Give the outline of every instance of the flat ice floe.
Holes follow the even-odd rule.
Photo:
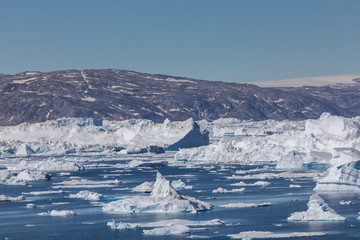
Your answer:
[[[0,202],[12,201],[13,202],[21,201],[25,200],[25,197],[24,196],[12,197],[7,196],[3,195],[0,195]]]
[[[39,215],[44,216],[59,216],[63,217],[74,216],[77,214],[74,211],[70,210],[59,210],[61,211],[55,210],[54,210],[47,212],[39,213]]]
[[[10,170],[34,170],[39,171],[58,172],[67,171],[71,172],[84,170],[84,167],[80,164],[76,162],[63,160],[58,160],[50,158],[50,159],[38,161],[29,161],[23,160],[18,163],[14,164],[10,164],[6,167]]]
[[[160,227],[148,230],[143,230],[143,234],[146,235],[178,235],[188,233],[190,232],[190,228],[184,225],[178,224],[179,225],[174,225],[162,227]]]
[[[82,190],[75,194],[69,194],[69,198],[78,198],[87,200],[98,201],[102,198],[103,198],[103,195],[96,192],[92,192],[87,190]]]
[[[238,234],[233,234],[227,235],[230,237],[236,239],[249,239],[256,238],[254,239],[271,238],[285,238],[302,237],[321,236],[323,236],[327,234],[323,232],[301,232],[281,233],[275,233],[268,231],[248,231],[246,232],[242,232]]]
[[[233,189],[231,190],[225,189],[221,187],[218,188],[213,190],[212,193],[231,193],[240,192],[244,192],[245,190],[245,188]]]
[[[115,187],[121,182],[118,180],[117,179],[113,180],[95,181],[86,179],[72,179],[74,180],[65,181],[53,184],[56,185],[51,187],[56,189],[60,188],[92,188],[111,187]]]
[[[179,213],[184,212],[195,213],[201,211],[210,210],[212,207],[212,205],[201,201],[194,198],[182,195],[172,188],[169,181],[164,178],[159,172],[157,172],[156,179],[153,190],[149,196],[138,196],[130,197],[125,199],[114,201],[108,203],[103,205],[103,211],[113,213],[119,212],[134,213]]]
[[[346,218],[338,214],[331,208],[328,205],[321,197],[315,194],[311,196],[307,205],[308,206],[308,210],[302,212],[298,212],[292,213],[290,217],[288,217],[288,221],[342,221],[346,220]]]
[[[242,208],[259,207],[264,207],[273,205],[269,202],[262,203],[258,204],[254,203],[244,203],[238,202],[240,203],[231,203],[223,205],[220,205],[220,207],[229,208]]]

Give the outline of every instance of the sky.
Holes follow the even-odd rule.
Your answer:
[[[360,0],[179,0],[14,0],[0,0],[0,72],[6,74],[14,74],[26,71],[50,71],[70,69],[121,69],[149,73],[156,73],[200,79],[234,82],[252,82],[316,76],[360,73]]]

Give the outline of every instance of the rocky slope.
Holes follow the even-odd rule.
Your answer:
[[[358,83],[349,88],[345,86],[341,87],[283,88],[261,88],[256,85],[198,80],[187,78],[162,75],[154,75],[130,71],[108,69],[104,70],[73,70],[49,72],[26,72],[14,75],[0,75],[0,125],[14,125],[25,122],[38,122],[66,117],[87,117],[112,120],[120,120],[134,118],[150,119],[156,122],[161,122],[167,118],[171,120],[184,120],[191,117],[195,120],[204,119],[211,120],[228,117],[259,120],[271,119],[280,120],[286,119],[297,120],[320,117],[321,113],[326,112],[347,117],[359,115],[360,111],[360,96]]]

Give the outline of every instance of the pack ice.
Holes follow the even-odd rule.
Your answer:
[[[103,205],[103,211],[113,213],[119,212],[132,213],[195,213],[201,211],[210,210],[212,207],[212,205],[188,196],[182,195],[176,191],[172,186],[171,188],[170,182],[163,177],[158,171],[156,175],[156,180],[154,184],[153,188],[149,196],[136,196],[107,203]]]
[[[180,122],[173,122],[166,120],[162,123],[155,123],[149,120],[106,121],[84,118],[65,118],[54,121],[48,121],[34,124],[24,123],[16,126],[4,127],[0,129],[0,146],[1,154],[6,155],[57,154],[80,153],[112,152],[127,148],[129,153],[140,153],[150,151],[161,153],[163,148],[169,150],[176,150],[183,148],[195,147],[208,144],[209,140],[208,133],[201,130],[199,126],[191,119]]]
[[[200,125],[209,131],[213,143],[209,145],[196,148],[182,149],[174,156],[177,161],[192,163],[222,163],[220,162],[247,164],[274,163],[278,169],[326,169],[332,166],[345,164],[359,160],[360,154],[356,154],[360,149],[360,133],[359,129],[360,123],[360,117],[348,118],[330,115],[329,113],[323,113],[319,119],[311,119],[303,121],[278,121],[270,120],[259,122],[220,119],[211,123],[201,120]]]

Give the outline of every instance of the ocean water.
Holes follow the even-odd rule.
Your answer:
[[[357,218],[360,210],[360,203],[359,194],[341,193],[319,194],[337,213],[348,218],[343,222],[287,222],[287,218],[293,212],[306,210],[309,198],[313,193],[315,183],[313,179],[305,177],[296,178],[292,177],[268,179],[230,179],[232,175],[243,176],[247,174],[237,174],[236,170],[245,170],[258,169],[250,174],[265,173],[276,174],[280,172],[269,166],[248,166],[219,164],[190,166],[180,163],[163,166],[157,165],[130,169],[124,168],[116,168],[111,166],[120,163],[124,164],[135,159],[140,159],[145,161],[173,159],[171,154],[163,155],[131,155],[119,158],[115,157],[80,157],[85,164],[86,170],[63,176],[53,172],[51,181],[36,181],[24,186],[18,186],[0,185],[0,195],[13,196],[25,195],[26,200],[21,202],[0,202],[0,239],[179,239],[196,238],[229,239],[228,234],[235,234],[245,231],[270,231],[276,233],[307,232],[325,232],[326,236],[301,237],[296,239],[360,239],[360,222]],[[214,205],[213,210],[194,214],[119,214],[104,213],[101,208],[101,204],[117,199],[135,195],[149,195],[144,193],[131,193],[132,188],[146,181],[155,181],[155,176],[157,171],[161,172],[170,181],[180,179],[187,185],[193,186],[193,189],[180,189],[180,193],[191,196]],[[113,230],[105,224],[113,220],[129,223],[144,223],[160,221],[170,219],[211,220],[216,218],[220,219],[226,223],[218,226],[191,227],[191,233],[175,236],[145,236],[142,232],[143,228],[127,230]],[[111,187],[73,188],[63,187],[54,189],[58,183],[76,179],[84,179],[98,181],[119,179],[120,183]],[[271,182],[269,186],[245,186],[245,192],[229,193],[212,193],[212,190],[222,187],[227,189],[242,188],[238,186],[230,186],[230,184],[242,181],[246,183],[253,183],[260,180]],[[76,193],[85,189],[103,194],[105,199],[98,201],[68,198],[69,193]],[[251,203],[271,202],[272,206],[253,208],[223,208],[219,205],[238,202]],[[78,215],[69,217],[42,216],[38,214],[52,210],[73,210]],[[64,193],[41,195],[31,195],[25,194],[33,191],[58,190],[63,189]],[[339,200],[352,201],[352,205],[340,205]],[[300,185],[300,188],[289,188],[290,184]],[[26,208],[29,203],[35,204],[36,208]],[[95,162],[99,167],[94,167]]]

